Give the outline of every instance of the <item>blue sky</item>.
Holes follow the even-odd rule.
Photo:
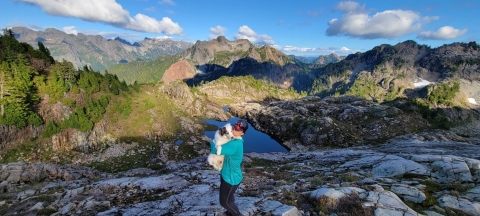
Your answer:
[[[480,41],[480,0],[406,0],[396,1],[374,0],[352,1],[317,0],[244,0],[240,1],[226,0],[45,0],[2,0],[2,15],[0,19],[0,28],[6,28],[16,26],[22,26],[36,30],[52,28],[75,34],[100,35],[109,38],[118,36],[131,42],[139,41],[146,37],[153,38],[168,38],[190,42],[207,41],[222,35],[231,40],[245,38],[256,44],[270,45],[287,54],[306,56],[315,56],[333,53],[340,55],[367,51],[380,44],[389,44],[393,45],[406,40],[414,40],[418,43],[435,47],[456,42]]]

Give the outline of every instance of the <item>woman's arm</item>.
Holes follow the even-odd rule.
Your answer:
[[[241,141],[236,139],[234,139],[223,145],[222,146],[220,155],[232,155],[237,151],[239,143],[240,145],[241,143]],[[213,147],[214,149],[214,146]]]
[[[211,148],[211,154],[216,154],[217,150],[215,146],[215,142],[214,144],[213,139],[210,144]]]

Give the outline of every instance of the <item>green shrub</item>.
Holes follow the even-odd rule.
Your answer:
[[[76,102],[73,98],[65,97],[66,98],[62,98],[61,102],[66,106],[71,107],[69,108],[74,108],[76,103]]]
[[[321,178],[315,178],[311,179],[311,181],[310,182],[312,187],[315,188],[324,184],[325,182],[325,180],[324,179],[320,177]]]
[[[80,107],[77,106],[76,112],[71,114],[69,119],[63,121],[59,123],[60,128],[62,129],[71,128],[75,128],[83,132],[85,132],[92,129],[94,125],[94,124],[89,118],[87,114],[85,114],[84,108]]]
[[[107,107],[109,103],[110,97],[106,95],[102,95],[98,100],[91,99],[86,102],[87,104],[86,109],[86,113],[89,117],[90,120],[95,123],[100,121],[103,117],[103,115],[106,111],[106,107]]]
[[[42,136],[45,137],[50,137],[55,134],[60,132],[61,130],[54,122],[50,121],[49,121],[45,127],[45,128],[42,133]]]
[[[129,98],[128,97],[126,101],[117,100],[113,102],[112,107],[113,110],[111,111],[114,113],[119,113],[125,117],[126,117],[130,116],[131,110],[132,112],[131,99]]]
[[[450,121],[445,115],[443,110],[438,108],[430,108],[430,105],[428,101],[418,98],[416,98],[410,101],[411,104],[417,108],[417,110],[422,116],[424,118],[430,123],[432,127],[436,128],[445,129],[449,129],[453,126],[453,122]]]
[[[38,126],[42,125],[43,123],[43,121],[40,116],[36,113],[32,112],[30,112],[28,116],[28,119],[27,120],[29,125]]]
[[[433,85],[427,86],[429,94],[428,92],[427,100],[432,103],[436,105],[439,105],[454,106],[453,102],[452,101],[460,90],[460,85],[457,81],[452,83],[444,83]]]

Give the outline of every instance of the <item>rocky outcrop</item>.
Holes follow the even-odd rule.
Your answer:
[[[322,98],[314,96],[309,96],[298,100],[282,101],[266,103],[241,103],[228,106],[229,110],[236,116],[248,119],[256,129],[278,138],[293,151],[300,152],[317,149],[324,147],[345,147],[359,145],[379,143],[396,136],[424,129],[429,125],[420,115],[413,113],[407,113],[397,108],[385,105],[380,105],[370,101],[356,97],[347,96],[341,97],[330,97]]]
[[[165,82],[170,82],[176,80],[183,80],[192,78],[195,76],[196,72],[189,63],[185,60],[181,60],[171,65],[165,72],[161,80]]]
[[[300,153],[249,153],[244,156],[244,179],[237,191],[236,202],[243,215],[329,215],[333,214],[370,215],[479,215],[480,168],[479,143],[457,142],[436,133],[425,133],[397,137],[382,145],[331,150],[323,150]],[[188,161],[166,164],[162,170],[137,169],[115,174],[106,174],[85,167],[66,165],[15,163],[0,165],[0,211],[1,215],[32,214],[43,212],[58,215],[214,215],[224,211],[218,203],[219,174],[206,163],[206,155]],[[432,137],[443,137],[442,141]]]
[[[115,140],[108,135],[106,131],[106,122],[102,120],[95,124],[92,130],[82,132],[76,129],[67,129],[63,130],[59,133],[52,135],[51,139],[52,145],[52,149],[56,151],[62,149],[70,150],[74,149],[86,153],[96,149],[102,143],[113,143]]]
[[[192,93],[191,90],[185,83],[178,80],[174,80],[169,83],[164,84],[158,86],[158,91],[168,95],[172,100],[175,106],[187,113],[191,116],[197,117],[204,116],[210,119],[216,119],[224,121],[228,120],[231,116],[229,113],[224,111],[221,106],[214,102],[209,100],[205,95],[200,94],[196,93]]]
[[[16,144],[22,143],[33,137],[38,137],[40,136],[42,131],[43,131],[43,126],[36,127],[34,126],[28,126],[24,128],[18,128],[12,125],[0,125],[0,150],[2,150],[8,147],[10,147]]]

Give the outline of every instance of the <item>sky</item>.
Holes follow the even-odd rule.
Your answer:
[[[1,0],[2,14],[0,18],[1,29],[20,26],[43,32],[47,28],[53,28],[72,34],[100,35],[108,39],[117,36],[133,43],[147,38],[166,38],[194,43],[198,40],[209,41],[219,36],[225,36],[228,40],[247,39],[254,44],[271,46],[289,55],[308,56],[327,55],[333,53],[343,56],[353,53],[367,51],[378,45],[385,44],[393,45],[408,40],[413,40],[420,44],[428,45],[432,48],[455,42],[480,42],[480,0],[405,0],[397,1],[375,0],[349,1],[321,0],[143,0]]]

